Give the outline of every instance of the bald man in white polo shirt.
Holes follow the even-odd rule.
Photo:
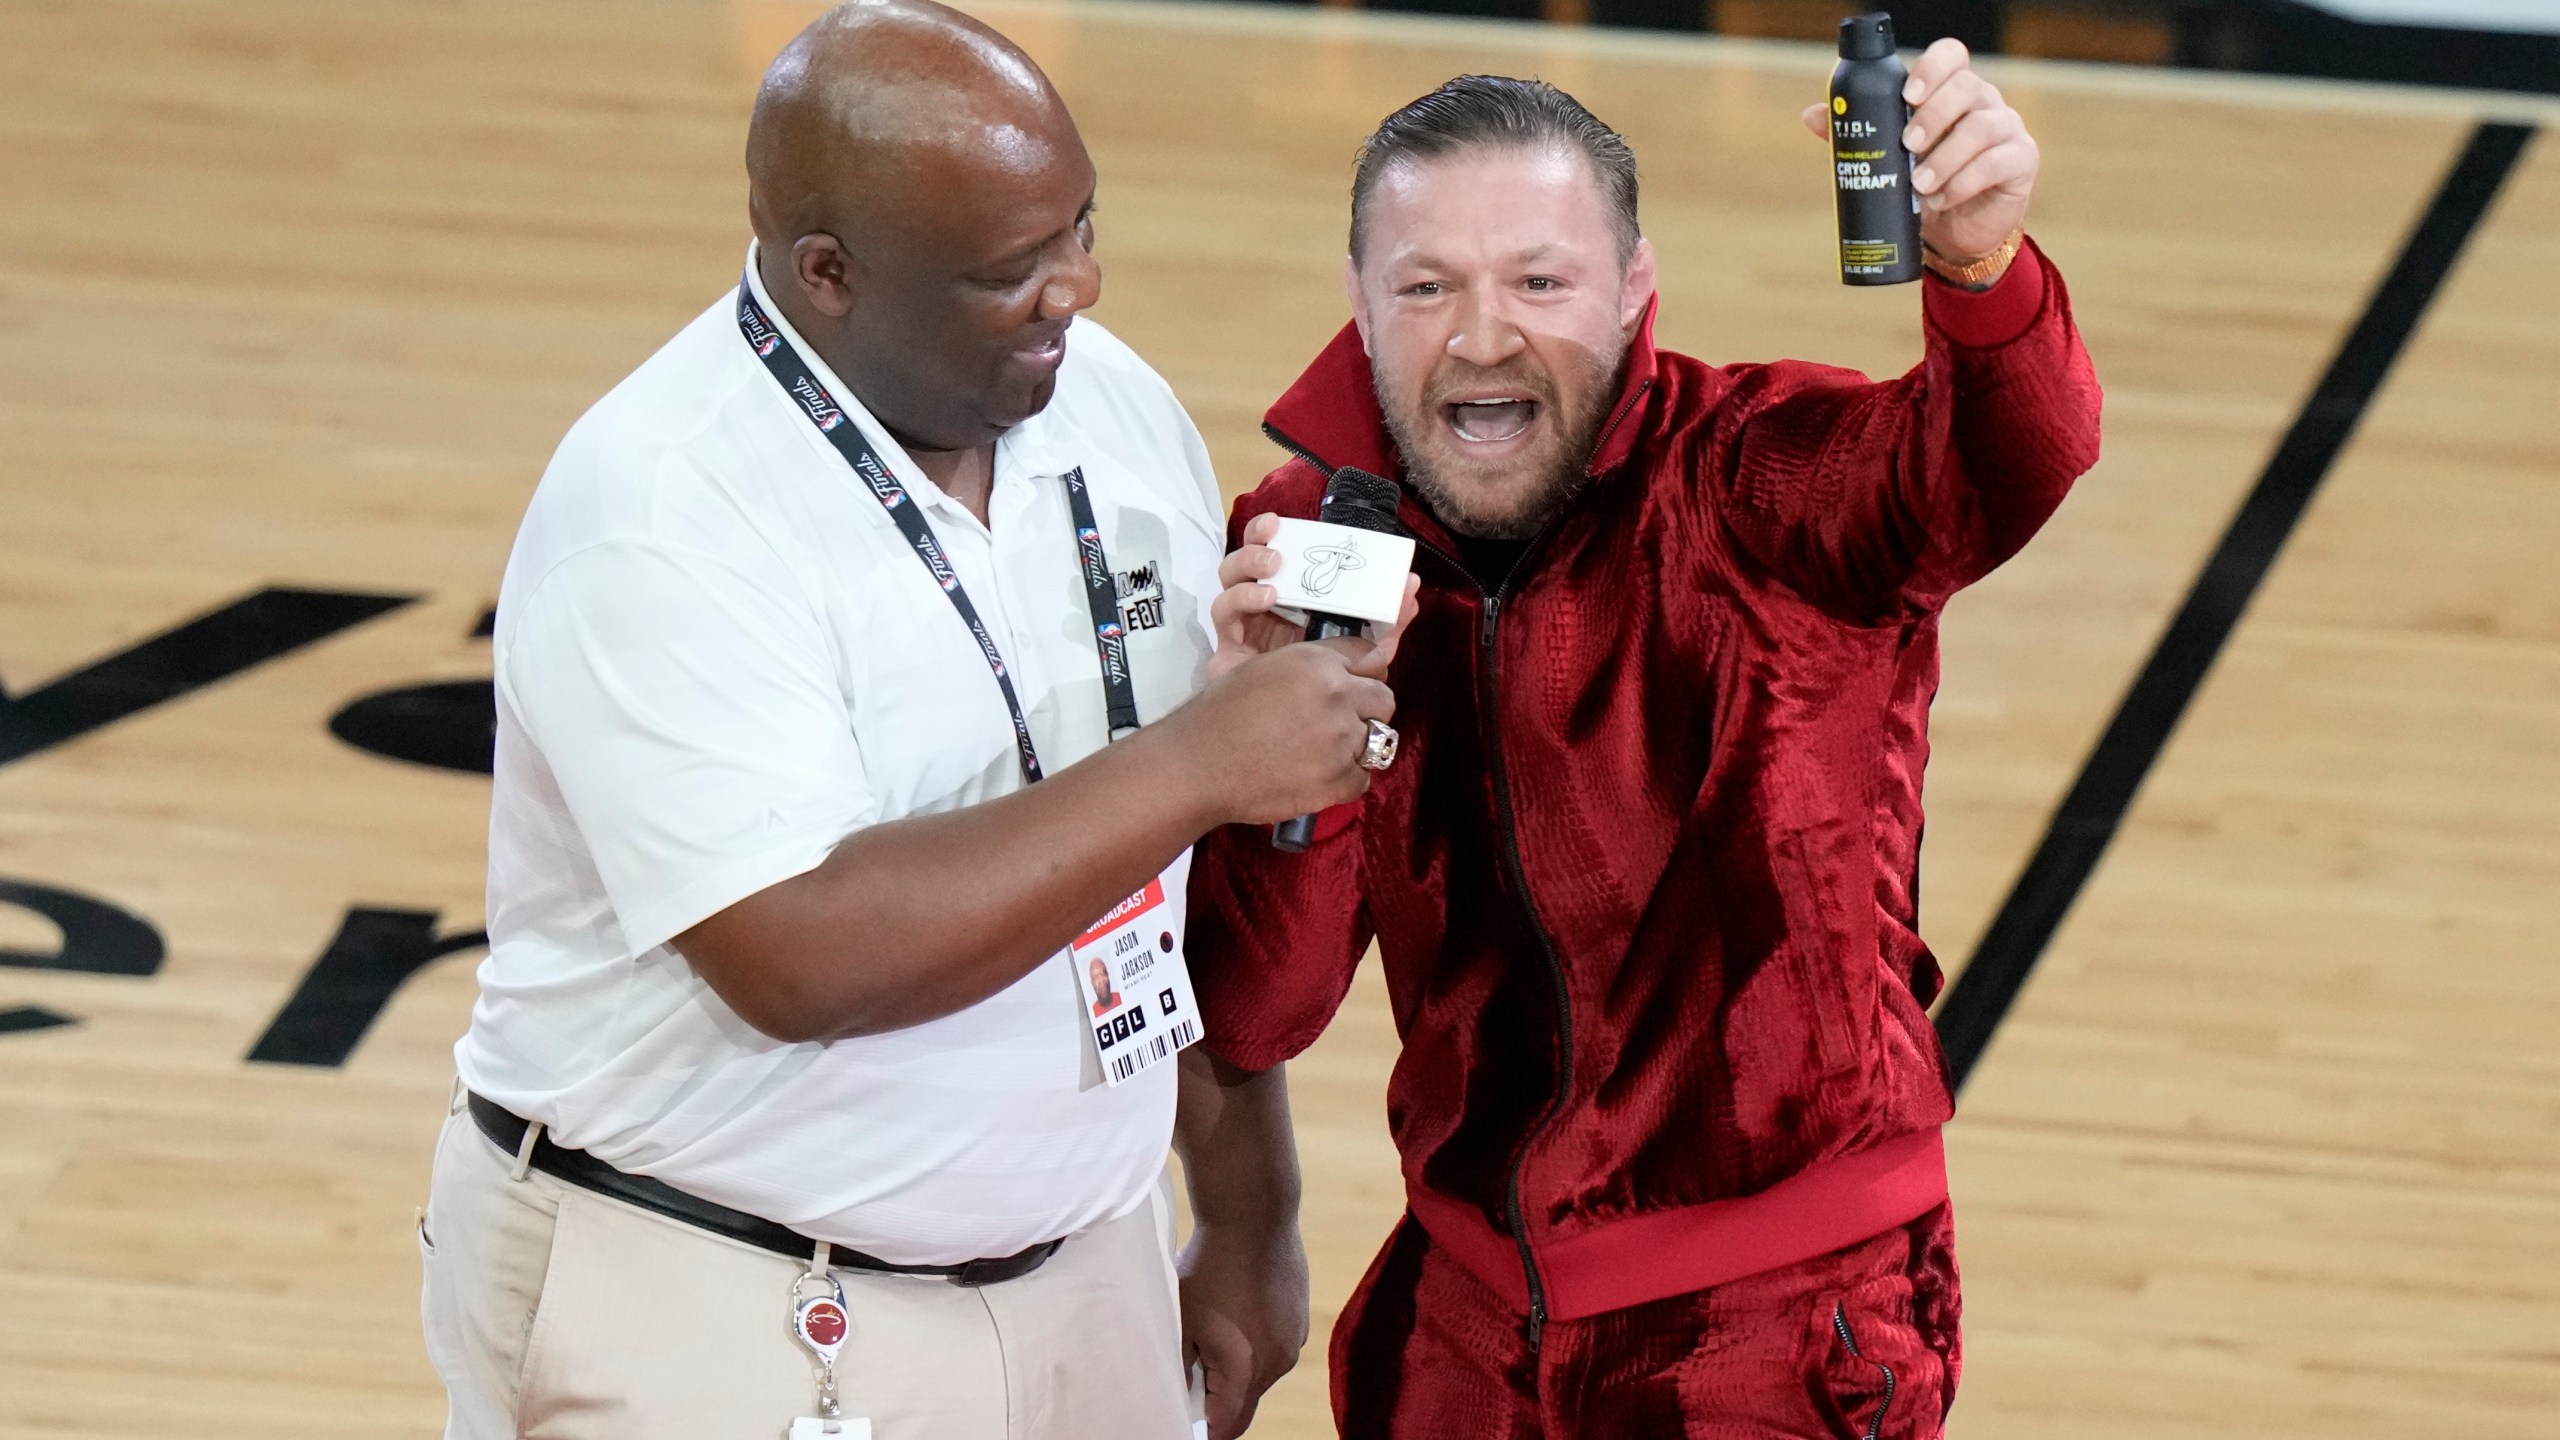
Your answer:
[[[839,9],[794,41],[766,77],[748,141],[755,240],[741,281],[573,427],[535,494],[502,583],[495,649],[499,717],[486,963],[421,1232],[427,1346],[451,1393],[451,1438],[1181,1438],[1190,1432],[1162,1183],[1181,1047],[1198,1036],[1181,954],[1188,844],[1218,823],[1272,821],[1359,795],[1364,746],[1393,703],[1378,679],[1393,640],[1296,646],[1210,675],[1221,527],[1206,451],[1168,387],[1082,312],[1100,291],[1090,232],[1095,173],[1063,105],[1030,61],[991,30],[920,0]]]

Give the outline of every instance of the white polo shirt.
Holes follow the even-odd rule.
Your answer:
[[[744,897],[813,868],[858,828],[987,801],[1024,785],[1009,717],[987,663],[954,608],[868,488],[784,392],[737,330],[732,295],[724,296],[590,410],[564,438],[533,499],[505,572],[494,639],[497,733],[487,904],[491,947],[457,1063],[467,1086],[612,1165],[896,1263],[949,1263],[1008,1254],[1129,1211],[1158,1179],[1169,1143],[1176,1089],[1170,1064],[1108,1089],[1088,1060],[1083,983],[1064,950],[1007,990],[963,1011],[900,1032],[828,1043],[782,1044],[748,1027],[667,945],[671,937]],[[998,441],[988,526],[937,490],[797,334],[785,334],[918,502],[1003,652],[1044,768],[1053,773],[1106,744],[1105,692],[1062,474],[1082,467],[1117,580],[1140,719],[1157,720],[1195,692],[1214,644],[1207,615],[1223,545],[1216,486],[1198,433],[1163,380],[1098,324],[1074,323],[1051,404]]]

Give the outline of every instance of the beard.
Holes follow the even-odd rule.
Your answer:
[[[1599,430],[1623,360],[1577,351],[1578,369],[1565,386],[1525,353],[1491,368],[1446,358],[1428,380],[1418,401],[1402,402],[1387,394],[1383,380],[1376,381],[1381,412],[1405,466],[1405,480],[1451,532],[1472,539],[1525,540],[1534,536],[1582,491]],[[1538,432],[1531,446],[1517,454],[1490,462],[1467,453],[1468,442],[1454,435],[1450,396],[1492,389],[1531,396],[1526,415],[1514,417],[1507,406],[1496,424],[1517,418]]]

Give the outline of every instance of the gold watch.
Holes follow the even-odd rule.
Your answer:
[[[2001,278],[2013,262],[2024,241],[2023,228],[2013,230],[1993,252],[1969,262],[1957,262],[1924,243],[1923,263],[1928,270],[1947,281],[1972,290],[1987,289]]]

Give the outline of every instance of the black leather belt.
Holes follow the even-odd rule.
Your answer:
[[[556,1146],[545,1132],[534,1141],[529,1166],[571,1184],[719,1235],[805,1262],[813,1257],[820,1241],[773,1222],[705,1200],[654,1179],[624,1173],[586,1153]],[[845,1247],[831,1245],[831,1263],[838,1268],[892,1274],[946,1277],[963,1286],[982,1286],[1014,1279],[1040,1268],[1060,1247],[1063,1240],[1050,1240],[1008,1257],[947,1265],[904,1265],[890,1263]],[[511,1158],[519,1154],[530,1123],[475,1093],[468,1095],[469,1112],[484,1135]]]

